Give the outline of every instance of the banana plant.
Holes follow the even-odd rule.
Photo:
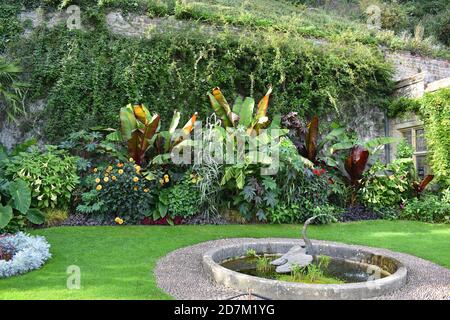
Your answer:
[[[199,114],[196,112],[192,115],[188,122],[183,126],[181,130],[178,130],[178,126],[181,118],[181,114],[176,109],[172,118],[172,120],[168,130],[159,132],[156,137],[154,144],[156,155],[151,162],[160,164],[167,161],[170,157],[170,153],[175,147],[180,146],[183,141],[187,141],[187,138],[194,128],[195,122]]]
[[[232,108],[230,106],[219,87],[215,87],[208,95],[211,105],[217,115],[222,121],[223,126],[226,128],[231,127],[244,126],[247,130],[247,134],[259,134],[260,130],[266,128],[270,122],[267,116],[267,111],[269,103],[269,99],[272,92],[272,87],[270,87],[264,97],[258,102],[256,113],[254,116],[255,100],[250,97],[243,98],[239,96],[235,101]]]
[[[150,111],[142,104],[131,105],[130,104],[125,107],[121,108],[120,112],[121,132],[121,139],[127,143],[128,151],[131,158],[133,158],[137,165],[141,165],[145,159],[145,155],[151,144],[159,127],[160,117],[158,114],[151,115]]]
[[[356,145],[351,148],[348,156],[345,161],[345,169],[347,173],[352,186],[358,186],[360,180],[362,179],[364,171],[365,171],[369,157],[369,151],[360,145]]]
[[[304,143],[300,146],[299,151],[300,155],[306,158],[315,164],[317,161],[318,141],[319,133],[319,120],[317,116],[314,116],[310,122],[308,123],[307,128],[306,134],[304,139]]]
[[[363,174],[367,167],[367,163],[369,158],[369,151],[361,145],[354,145],[350,150],[344,164],[345,172],[344,176],[349,180],[352,187],[351,203],[352,207],[355,204],[358,190],[361,185],[361,181],[363,177]]]

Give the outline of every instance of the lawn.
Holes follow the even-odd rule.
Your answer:
[[[155,226],[78,227],[65,227],[35,230],[34,234],[45,235],[52,246],[51,250],[53,257],[43,268],[24,275],[0,280],[0,299],[168,299],[172,298],[157,288],[153,270],[158,259],[175,249],[213,239],[237,237],[299,237],[300,226],[292,225],[227,225],[225,226],[177,226],[173,227]],[[435,225],[409,221],[369,221],[362,222],[310,227],[309,234],[311,238],[380,247],[411,254],[450,268],[450,225]],[[81,269],[81,290],[66,289],[66,268],[70,265],[78,265]]]

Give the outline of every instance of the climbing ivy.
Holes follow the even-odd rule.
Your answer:
[[[175,108],[180,110],[185,118],[197,110],[202,120],[212,112],[205,93],[214,86],[220,86],[225,94],[233,99],[239,94],[249,96],[262,97],[270,83],[275,87],[269,110],[272,114],[296,111],[302,116],[321,115],[345,110],[348,105],[363,104],[368,110],[374,106],[382,107],[386,105],[391,86],[392,69],[377,49],[358,44],[347,45],[334,43],[320,44],[287,34],[276,34],[256,29],[252,32],[239,33],[226,28],[202,31],[199,25],[189,21],[190,27],[173,29],[168,26],[163,34],[154,30],[145,38],[127,38],[112,34],[106,29],[105,10],[96,5],[83,10],[83,30],[70,31],[62,24],[51,29],[39,27],[28,37],[19,39],[8,45],[8,53],[20,59],[32,85],[28,95],[30,99],[46,98],[46,105],[41,115],[46,141],[56,142],[67,136],[70,132],[95,126],[117,127],[119,109],[130,102],[143,102],[150,107],[151,111],[170,116]],[[168,124],[168,120],[163,121],[163,126]]]
[[[421,100],[421,109],[420,107],[421,116],[424,122],[427,144],[431,152],[430,161],[434,174],[438,177],[440,181],[445,182],[448,186],[450,183],[450,89],[446,88],[433,93],[426,94]]]

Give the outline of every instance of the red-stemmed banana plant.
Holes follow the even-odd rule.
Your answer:
[[[344,166],[350,182],[352,187],[352,194],[351,203],[353,206],[356,200],[356,195],[358,190],[361,185],[361,179],[363,178],[363,174],[366,168],[369,157],[369,151],[360,145],[354,145],[350,150],[349,154],[345,160]]]
[[[151,115],[150,111],[142,104],[132,105],[130,104],[120,109],[121,134],[122,140],[127,143],[128,151],[129,155],[138,165],[142,165],[144,161],[146,152],[149,148],[158,128],[160,120],[160,116],[157,114]]]
[[[305,135],[304,142],[299,148],[300,155],[306,158],[312,162],[312,163],[317,164],[318,139],[319,137],[319,120],[317,116],[314,116],[311,121],[307,125],[307,130]]]

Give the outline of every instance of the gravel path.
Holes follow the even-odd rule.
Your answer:
[[[212,248],[223,245],[238,244],[249,242],[264,242],[271,239],[234,238],[206,242],[173,251],[158,261],[155,271],[158,287],[177,299],[197,299],[202,300],[229,299],[244,293],[214,283],[206,277],[203,271],[201,262],[203,253]],[[353,245],[349,247],[365,249],[378,254],[389,254],[404,264],[408,271],[408,282],[404,287],[390,294],[375,298],[388,300],[395,299],[430,299],[435,300],[439,299],[450,300],[450,270],[423,259],[410,255],[382,249]],[[335,242],[313,240],[313,243],[333,243]],[[294,239],[278,239],[276,240],[297,241]]]

